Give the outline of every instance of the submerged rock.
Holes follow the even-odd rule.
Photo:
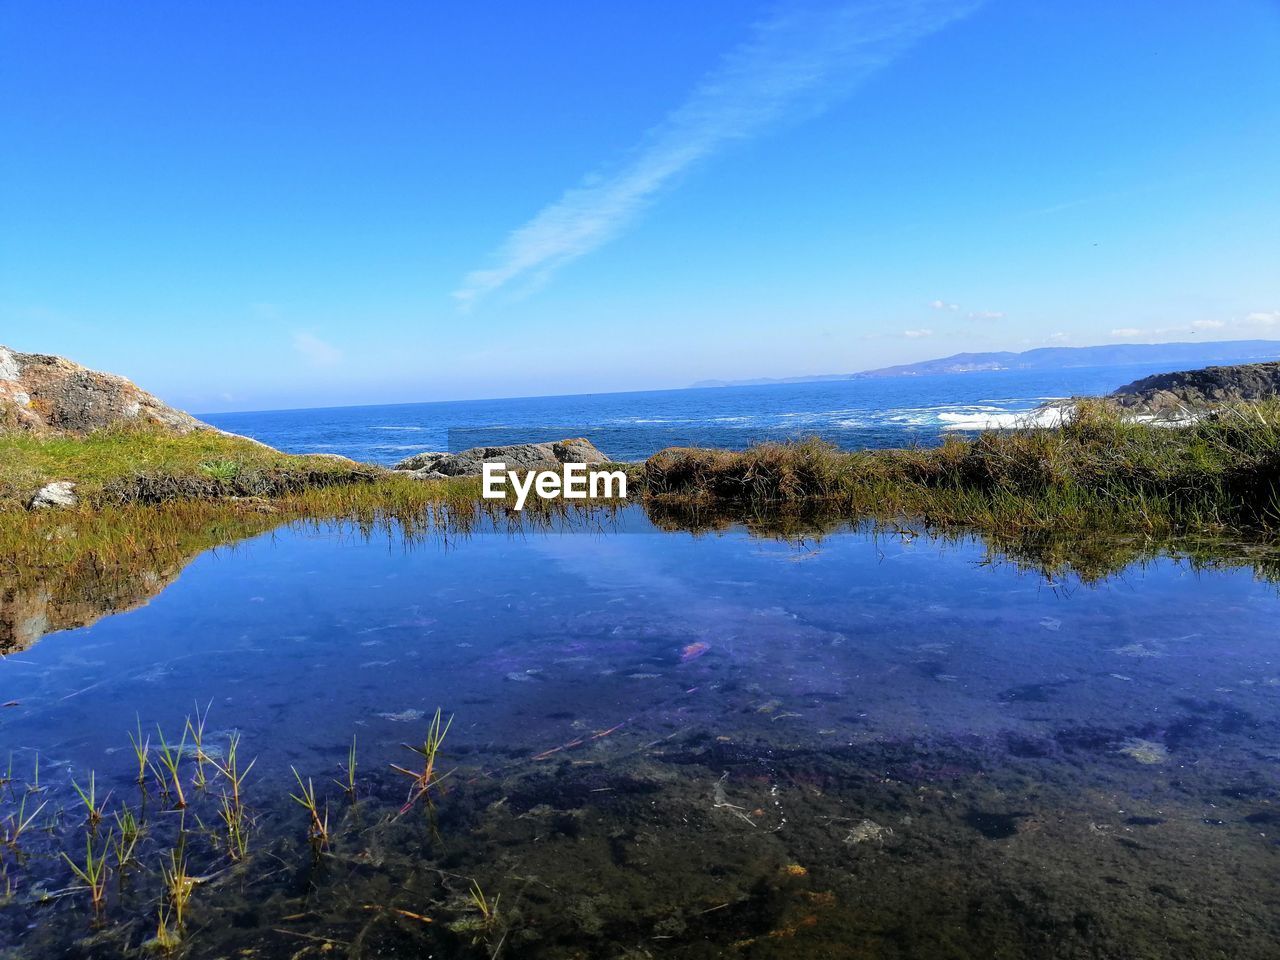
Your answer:
[[[686,663],[696,659],[708,652],[712,648],[709,643],[702,641],[696,641],[683,647],[680,656],[680,662]]]
[[[50,355],[20,353],[0,345],[0,430],[13,429],[40,433],[52,431],[80,435],[116,425],[134,423],[155,425],[180,434],[212,428],[186,413],[168,405],[123,377],[91,370],[64,358]]]
[[[585,438],[567,438],[560,441],[475,447],[457,453],[437,452],[424,452],[406,458],[395,465],[394,470],[413,473],[422,478],[481,476],[484,463],[505,463],[508,469],[534,469],[556,467],[565,463],[599,464],[609,462],[609,458]]]
[[[382,719],[393,722],[411,722],[419,720],[423,718],[425,714],[423,710],[410,708],[396,712],[386,712],[378,713],[377,716]]]
[[[864,818],[852,828],[844,840],[846,844],[852,845],[870,842],[883,844],[886,838],[891,837],[894,832],[892,828],[878,824],[874,820]]]
[[[1122,744],[1118,752],[1129,757],[1142,764],[1153,765],[1165,763],[1169,758],[1168,750],[1163,744],[1139,738],[1128,738]]]

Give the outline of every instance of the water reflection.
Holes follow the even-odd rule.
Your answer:
[[[1248,554],[1195,548],[1172,560],[1155,544],[1125,544],[1134,564],[1101,578],[1098,543],[1088,544],[1076,576],[1064,567],[1065,544],[1017,553],[1015,563],[975,539],[936,539],[922,529],[856,530],[807,518],[806,539],[783,539],[754,517],[755,536],[704,517],[697,534],[665,532],[632,509],[607,520],[612,533],[542,532],[411,543],[343,528],[289,527],[225,553],[200,555],[145,608],[49,639],[4,662],[3,743],[22,782],[38,749],[46,797],[65,812],[22,866],[9,865],[17,892],[0,914],[0,938],[23,941],[30,956],[140,951],[159,891],[156,865],[183,820],[193,872],[213,878],[197,892],[185,949],[197,956],[314,954],[481,956],[1268,956],[1279,932],[1271,904],[1277,856],[1277,597]],[[141,810],[126,733],[140,717],[176,732],[196,702],[211,702],[210,743],[240,729],[253,770],[254,856],[233,867],[216,842],[215,784],[180,819],[151,787],[143,869],[110,898],[104,927],[90,928],[82,896],[44,898],[69,884],[51,843],[83,843],[69,780],[95,768],[102,791]],[[457,717],[444,751],[451,776],[426,803],[398,816],[407,786],[389,765],[405,763],[437,705]],[[289,767],[313,778],[330,805],[332,844],[313,855]],[[352,808],[334,785],[353,732],[360,748],[360,803]],[[499,904],[492,922],[475,907],[471,881]]]
[[[88,626],[105,616],[125,612],[143,604],[169,586],[180,575],[181,567],[167,566],[157,570],[114,571],[112,576],[89,579],[61,580],[57,584],[28,588],[18,586],[0,587],[0,656],[24,651],[46,634]]]
[[[196,556],[290,526],[339,539],[384,542],[392,549],[462,549],[474,538],[494,535],[513,538],[667,532],[698,535],[741,533],[754,538],[793,544],[799,551],[813,552],[829,537],[853,533],[879,542],[934,543],[984,547],[983,564],[1009,564],[1041,575],[1048,586],[1099,582],[1167,557],[1187,561],[1197,570],[1249,568],[1260,580],[1280,581],[1280,549],[1269,543],[1206,535],[1169,539],[1098,533],[1084,537],[1069,531],[976,531],[962,526],[936,527],[924,522],[851,518],[834,506],[749,513],[730,507],[710,508],[650,500],[642,506],[599,508],[550,513],[444,508],[429,511],[413,522],[391,518],[366,522],[293,521],[252,514],[229,525],[196,523],[185,529],[179,519],[163,529],[164,545],[150,543],[144,536],[127,551],[72,553],[69,561],[36,565],[12,564],[9,573],[0,569],[0,657],[28,648],[45,634],[88,626],[104,616],[133,610],[167,588]]]

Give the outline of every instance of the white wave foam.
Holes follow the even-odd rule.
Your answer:
[[[1042,407],[1031,410],[1008,412],[993,412],[987,408],[966,412],[940,413],[939,418],[947,431],[970,430],[1026,429],[1031,428],[1047,429],[1059,427],[1070,413],[1069,409],[1058,407]]]

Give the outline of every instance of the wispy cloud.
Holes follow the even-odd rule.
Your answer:
[[[516,281],[538,281],[614,238],[678,176],[735,142],[761,135],[782,122],[815,116],[921,39],[974,10],[982,0],[890,0],[807,4],[784,12],[755,26],[751,39],[725,56],[684,102],[645,135],[619,170],[609,175],[586,178],[509,235],[494,255],[491,265],[468,274],[452,296],[465,307]]]
[[[1280,326],[1280,310],[1275,311],[1256,311],[1231,320],[1211,319],[1199,319],[1183,325],[1141,328],[1129,327],[1113,329],[1109,333],[1113,338],[1124,339],[1165,337],[1175,335],[1189,335],[1222,331],[1226,334],[1258,334]]]
[[[902,337],[909,339],[919,339],[933,336],[933,330],[929,329],[909,329],[902,331]]]
[[[983,310],[972,310],[965,313],[969,320],[992,321],[1004,319],[1006,315],[1003,311]],[[935,299],[928,304],[933,310],[952,312],[959,312],[962,308],[960,304],[951,302],[941,299]]]
[[[330,367],[338,365],[343,359],[343,353],[338,348],[306,331],[298,331],[293,334],[293,345],[295,350],[306,362],[315,367]]]

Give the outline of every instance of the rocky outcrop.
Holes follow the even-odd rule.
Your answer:
[[[153,424],[180,434],[212,428],[184,412],[169,406],[121,376],[93,371],[58,356],[22,353],[0,346],[0,430],[13,429],[37,432],[57,432],[78,435],[121,424]]]
[[[1229,403],[1280,398],[1280,362],[1231,366],[1213,366],[1196,370],[1159,374],[1138,380],[1119,388],[1109,397],[1117,404],[1132,411],[1163,416],[1175,416],[1208,410]]]
[[[594,464],[609,462],[609,458],[585,438],[568,438],[559,441],[498,446],[475,447],[457,453],[425,452],[404,459],[395,466],[394,470],[414,473],[422,478],[480,476],[485,462],[504,462],[508,469],[518,470],[556,468],[565,463],[579,463]]]

